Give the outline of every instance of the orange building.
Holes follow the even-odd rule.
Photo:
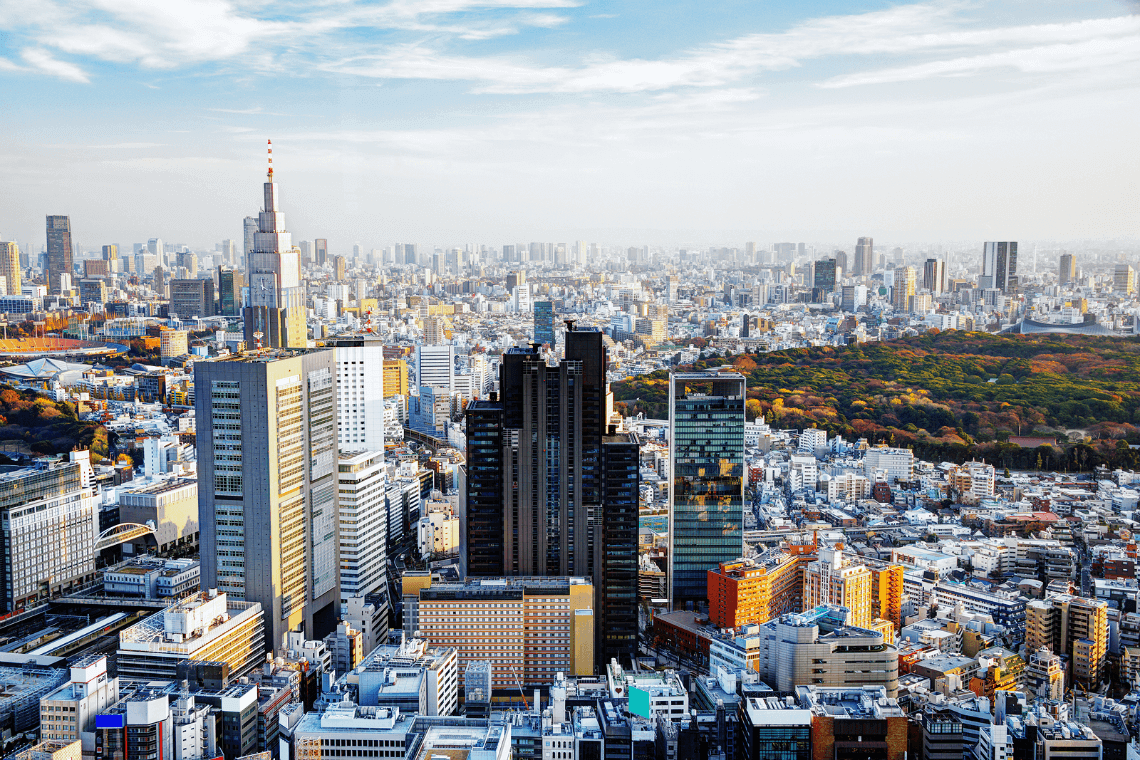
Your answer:
[[[813,545],[772,550],[758,558],[745,558],[719,564],[718,568],[708,571],[709,622],[720,628],[736,628],[750,624],[762,624],[784,613],[802,611],[803,566],[815,558]]]

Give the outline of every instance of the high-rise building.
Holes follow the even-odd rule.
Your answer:
[[[533,305],[534,323],[534,342],[543,345],[548,345],[553,348],[555,344],[554,317],[553,303],[549,301],[534,301]]]
[[[22,295],[22,270],[20,264],[20,253],[16,242],[0,242],[0,276],[5,278],[6,295]]]
[[[234,360],[196,362],[195,375],[202,571],[203,588],[216,588],[235,600],[260,602],[265,613],[266,647],[277,649],[287,631],[302,629],[307,638],[320,639],[334,629],[339,603],[336,362],[333,350],[254,353]]]
[[[707,597],[707,571],[722,562],[731,562],[743,555],[744,441],[746,378],[729,367],[718,370],[671,374],[669,390],[669,529],[668,570],[669,598],[675,611],[704,603]]]
[[[184,321],[197,317],[205,318],[214,315],[214,284],[212,279],[172,279],[170,283],[170,298],[169,313],[177,316]]]
[[[86,739],[83,735],[94,732],[96,717],[119,699],[118,678],[107,676],[107,657],[103,655],[88,655],[80,658],[71,665],[69,682],[41,697],[39,703],[41,730],[41,738],[62,741],[84,741],[92,751],[94,747],[93,736]]]
[[[608,425],[609,391],[605,376],[607,356],[601,331],[576,329],[567,324],[565,360],[550,366],[535,348],[510,348],[502,357],[499,400],[475,401],[468,406],[468,462],[466,488],[466,570],[469,575],[589,575],[595,582],[598,653],[601,660],[629,656],[636,650],[638,443],[636,436],[612,432]]]
[[[1113,291],[1130,295],[1135,291],[1136,281],[1136,273],[1132,266],[1123,262],[1115,264],[1113,275]]]
[[[333,256],[332,262],[333,274],[333,280],[336,282],[340,282],[345,281],[347,269],[347,261],[345,257],[337,255],[338,256]]]
[[[407,243],[404,246],[404,263],[413,265],[418,264],[417,252],[415,244]]]
[[[382,340],[367,337],[336,338],[326,344],[335,348],[338,402],[337,413],[338,445],[341,451],[384,452],[384,397],[391,392],[385,382],[385,365]]]
[[[851,565],[844,556],[841,544],[834,547],[822,547],[819,552],[819,558],[805,567],[804,574],[803,601],[805,610],[827,604],[845,607],[850,611],[847,621],[848,625],[863,628],[870,628],[872,620],[872,575],[869,569],[861,565]]]
[[[238,316],[242,313],[243,300],[244,276],[242,272],[229,268],[219,267],[218,273],[219,289],[219,314],[226,316]]]
[[[49,294],[59,293],[61,288],[61,275],[73,276],[74,271],[72,241],[69,216],[46,216],[47,247],[47,278]]]
[[[1070,253],[1062,253],[1059,259],[1059,277],[1058,281],[1060,285],[1067,285],[1073,283],[1076,278],[1075,256]]]
[[[259,229],[258,219],[254,217],[248,216],[243,219],[243,251],[244,261],[248,267],[249,255],[256,249],[256,236]]]
[[[558,672],[570,675],[593,675],[595,666],[594,637],[594,591],[588,579],[577,577],[512,577],[508,578],[470,578],[463,583],[431,583],[419,589],[416,601],[419,637],[429,642],[433,647],[454,648],[458,655],[458,672],[463,675],[468,663],[474,661],[492,661],[494,692],[519,694],[520,690],[549,685]]]
[[[4,612],[10,612],[71,588],[83,586],[94,578],[95,570],[94,544],[99,532],[98,509],[95,499],[94,478],[89,451],[71,452],[67,461],[42,469],[24,468],[0,474],[0,518],[5,528],[0,540],[0,568],[6,581],[3,591]]]
[[[914,296],[916,291],[917,271],[914,267],[908,266],[894,270],[894,283],[892,287],[892,304],[896,311],[907,311],[910,306],[910,299]]]
[[[421,345],[416,347],[415,366],[416,386],[431,386],[442,389],[449,393],[454,392],[455,386],[454,347],[450,345]]]
[[[321,267],[325,266],[328,260],[328,248],[327,239],[318,238],[313,241],[314,251],[314,258],[316,266]]]
[[[338,467],[340,538],[340,587],[341,603],[346,604],[349,597],[369,595],[381,589],[386,584],[388,511],[386,499],[386,479],[384,465],[384,451],[380,450],[351,451],[341,454]]]
[[[977,285],[981,289],[994,288],[1005,294],[1015,293],[1018,287],[1017,264],[1017,242],[987,242],[984,244],[982,274]]]
[[[259,214],[257,231],[254,235],[254,248],[247,256],[247,279],[249,287],[249,305],[242,309],[246,347],[303,348],[307,345],[305,296],[300,274],[300,250],[292,245],[290,233],[285,230],[284,215],[279,209],[278,186],[274,179],[271,163],[264,187],[264,208]]]
[[[803,593],[803,569],[806,564],[815,559],[811,545],[804,547],[794,547],[790,552],[772,550],[757,558],[743,558],[730,562],[719,563],[718,567],[708,571],[709,620],[718,628],[735,628],[747,625],[764,623],[783,614],[802,611]]]
[[[821,289],[825,292],[829,293],[835,291],[837,276],[837,261],[833,258],[822,259],[815,262],[814,274],[812,287]]]
[[[384,359],[383,364],[383,388],[387,396],[397,395],[407,397],[409,392],[408,363],[402,359]]]
[[[872,273],[874,264],[873,238],[869,237],[861,237],[857,241],[853,274],[857,276],[868,276]]]
[[[938,295],[947,291],[947,285],[945,263],[942,259],[934,258],[929,258],[924,262],[922,288],[934,295]]]
[[[104,304],[107,300],[107,290],[105,281],[100,278],[86,278],[79,281],[79,292],[80,304],[86,306],[89,304]]]
[[[423,319],[423,341],[425,345],[440,345],[445,339],[445,319],[440,316],[430,316]]]

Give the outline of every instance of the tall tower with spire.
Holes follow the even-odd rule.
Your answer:
[[[291,234],[285,230],[283,213],[279,209],[278,185],[274,180],[271,140],[268,142],[268,178],[264,185],[264,206],[259,214],[253,249],[247,256],[248,305],[243,309],[244,335],[247,348],[303,348],[307,346],[307,333],[304,289],[301,282],[300,250],[292,245]]]

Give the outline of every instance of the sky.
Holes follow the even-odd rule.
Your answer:
[[[241,239],[241,218],[258,212],[267,140],[272,140],[283,209],[294,240],[327,237],[334,252],[406,241],[429,245],[584,240],[606,244],[737,245],[749,240],[842,240],[870,234],[878,241],[1140,239],[1140,3],[1128,0],[956,0],[925,2],[511,0],[0,0],[0,238],[43,245],[45,214],[70,214],[74,237],[84,248],[156,238],[210,248],[223,238]]]

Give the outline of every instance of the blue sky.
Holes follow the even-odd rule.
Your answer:
[[[1135,238],[1139,233],[1140,4],[1118,0],[874,2],[637,2],[558,0],[399,0],[395,2],[226,0],[0,0],[0,101],[5,105],[0,150],[0,237],[43,244],[43,216],[65,212],[84,246],[161,238],[200,245],[240,236],[241,217],[257,211],[266,139],[272,139],[288,224],[297,238],[329,237],[333,246],[381,246],[400,239],[440,245],[537,239],[734,244],[748,240],[840,241],[855,233],[903,242],[921,240]]]

